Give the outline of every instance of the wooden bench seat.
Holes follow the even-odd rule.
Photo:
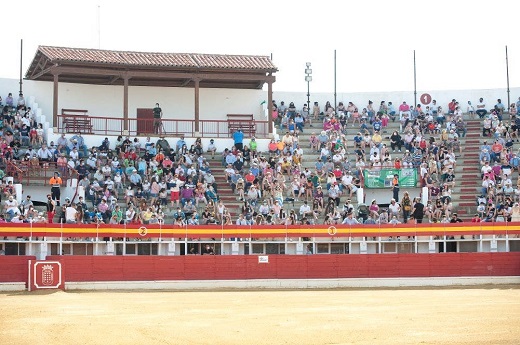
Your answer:
[[[256,126],[254,120],[253,114],[227,114],[227,118],[229,134],[231,135],[240,128],[243,132],[251,137],[255,136],[256,132]]]
[[[93,125],[91,119],[87,114],[89,110],[77,109],[62,109],[63,126],[63,130],[68,133],[77,133],[79,132],[87,134],[92,134]]]

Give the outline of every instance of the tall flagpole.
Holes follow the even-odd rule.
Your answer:
[[[414,69],[414,105],[413,103],[414,109],[417,105],[417,93],[416,76],[416,59],[415,50],[413,51]]]
[[[19,81],[19,94],[22,94],[23,92],[23,81],[22,74],[23,56],[23,39],[21,39],[20,52],[20,62]]]
[[[337,106],[337,78],[336,61],[336,48],[334,51],[334,103],[335,105],[334,110],[336,110]]]
[[[97,10],[97,14],[98,38],[98,49],[101,49],[101,13],[100,5],[98,5]]]
[[[510,103],[511,105],[510,96],[510,92],[509,77],[508,60],[508,52],[507,45],[505,46],[506,64],[506,68],[507,86],[507,93],[508,101],[507,106],[509,109]]]

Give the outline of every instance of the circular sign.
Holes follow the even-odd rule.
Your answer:
[[[140,227],[138,230],[140,236],[146,236],[147,234],[147,228],[143,226],[144,227]]]
[[[330,226],[327,230],[329,235],[334,236],[337,232],[337,231],[336,227],[332,226]]]
[[[429,105],[431,102],[432,98],[430,94],[426,93],[425,93],[420,96],[420,102],[424,105]]]

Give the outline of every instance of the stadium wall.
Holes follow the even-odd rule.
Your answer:
[[[45,260],[61,263],[61,275],[65,289],[125,289],[130,288],[139,289],[162,288],[166,289],[207,288],[311,288],[393,286],[435,286],[456,285],[520,283],[520,253],[452,253],[438,254],[332,255],[206,256],[112,256],[48,256]],[[0,290],[24,290],[28,282],[28,261],[36,258],[29,256],[9,257],[5,256],[0,258]]]
[[[123,86],[118,86],[59,83],[59,108],[87,109],[94,116],[123,117]],[[235,113],[243,113],[254,114],[256,120],[265,120],[265,112],[262,103],[267,100],[267,90],[213,89],[200,89],[200,118],[210,120],[226,119],[226,114]],[[129,116],[134,117],[136,108],[151,108],[159,101],[164,113],[164,118],[175,119],[193,119],[194,109],[194,92],[192,88],[167,88],[130,86],[129,91]],[[449,102],[454,98],[459,101],[464,112],[467,108],[467,100],[472,101],[474,106],[482,96],[488,108],[492,108],[498,98],[502,99],[503,104],[507,106],[507,91],[504,87],[496,89],[448,90],[417,90],[418,99],[424,92],[429,94],[446,110]],[[404,101],[411,105],[415,102],[413,91],[392,91],[388,92],[375,92],[337,93],[337,102],[351,102],[362,108],[366,106],[369,100],[373,100],[376,110],[382,100],[393,102],[396,108]],[[44,114],[49,120],[52,116],[53,83],[37,81],[25,80],[23,86],[24,94],[27,100],[33,96]],[[273,98],[279,105],[282,100],[287,106],[292,100],[299,110],[307,101],[306,92],[277,91],[275,82],[274,87]],[[18,79],[0,78],[0,94],[4,99],[10,91],[17,100]],[[327,93],[311,93],[311,102],[318,101],[322,111],[326,101],[334,102],[333,92]],[[511,102],[516,102],[520,94],[520,87],[512,87],[510,90]]]

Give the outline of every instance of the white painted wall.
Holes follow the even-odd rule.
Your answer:
[[[108,117],[123,117],[123,86],[106,86],[64,83],[59,83],[59,91],[58,108],[60,112],[62,108],[87,109],[90,115]],[[200,89],[200,119],[226,119],[226,114],[236,113],[251,114],[258,120],[265,120],[261,103],[267,96],[266,91],[258,90],[204,89]],[[131,87],[129,89],[129,118],[135,118],[136,108],[153,108],[158,101],[163,110],[164,118],[179,119],[194,119],[194,88],[186,88]],[[45,116],[52,114],[53,82],[39,82],[27,80],[23,84],[24,97],[34,96]],[[0,95],[5,99],[10,91],[12,92],[16,101],[19,88],[18,80],[0,78]]]
[[[433,99],[437,100],[437,104],[447,110],[448,104],[452,99],[456,99],[461,105],[464,112],[466,112],[467,105],[467,101],[470,100],[475,107],[480,97],[484,98],[487,107],[492,108],[496,103],[496,99],[501,99],[505,106],[507,102],[507,92],[505,88],[502,89],[462,90],[417,90],[417,103],[420,103],[420,97],[423,93],[427,93],[431,95]],[[374,102],[374,108],[377,110],[381,101],[392,102],[397,110],[400,104],[405,101],[410,105],[414,105],[414,95],[413,91],[395,91],[391,92],[374,92],[340,93],[337,94],[337,103],[341,101],[346,105],[350,100],[361,109],[367,107],[369,99]],[[288,92],[274,92],[273,99],[276,99],[278,106],[282,100],[287,107],[291,101],[295,103],[296,107],[300,110],[307,101],[306,93]],[[311,108],[314,101],[318,101],[322,111],[327,101],[334,103],[334,93],[311,93],[310,100]],[[520,96],[520,87],[510,88],[510,93],[511,103],[516,102]]]
[[[87,109],[92,116],[122,117],[123,101],[123,86],[105,86],[59,83],[59,102],[58,109],[66,108]],[[256,120],[265,120],[265,115],[261,103],[267,100],[267,92],[262,90],[206,89],[200,89],[200,119],[225,119],[228,113],[253,113]],[[129,87],[129,116],[134,117],[137,108],[153,108],[156,102],[160,102],[165,118],[180,119],[194,119],[194,88]],[[484,98],[488,107],[492,107],[499,97],[505,105],[507,101],[507,94],[506,89],[484,89],[482,90],[418,90],[417,95],[417,103],[421,94],[428,93],[436,100],[438,104],[446,108],[452,98],[458,99],[465,112],[467,100],[471,100],[474,106],[480,97]],[[361,108],[366,107],[368,100],[373,100],[376,110],[382,100],[393,102],[396,108],[404,101],[411,105],[414,101],[413,91],[395,91],[391,92],[373,92],[337,93],[337,101],[346,103],[351,101]],[[27,80],[23,82],[23,88],[26,98],[33,96],[46,117],[52,114],[52,82],[38,82]],[[306,92],[296,92],[274,91],[273,97],[279,105],[282,100],[287,106],[292,100],[299,109],[307,102]],[[18,80],[14,79],[0,78],[0,94],[4,99],[10,91],[17,97],[19,87]],[[334,102],[334,93],[312,93],[312,82],[310,102],[318,101],[322,109],[327,101]],[[515,102],[520,96],[520,87],[510,89],[511,102]]]

